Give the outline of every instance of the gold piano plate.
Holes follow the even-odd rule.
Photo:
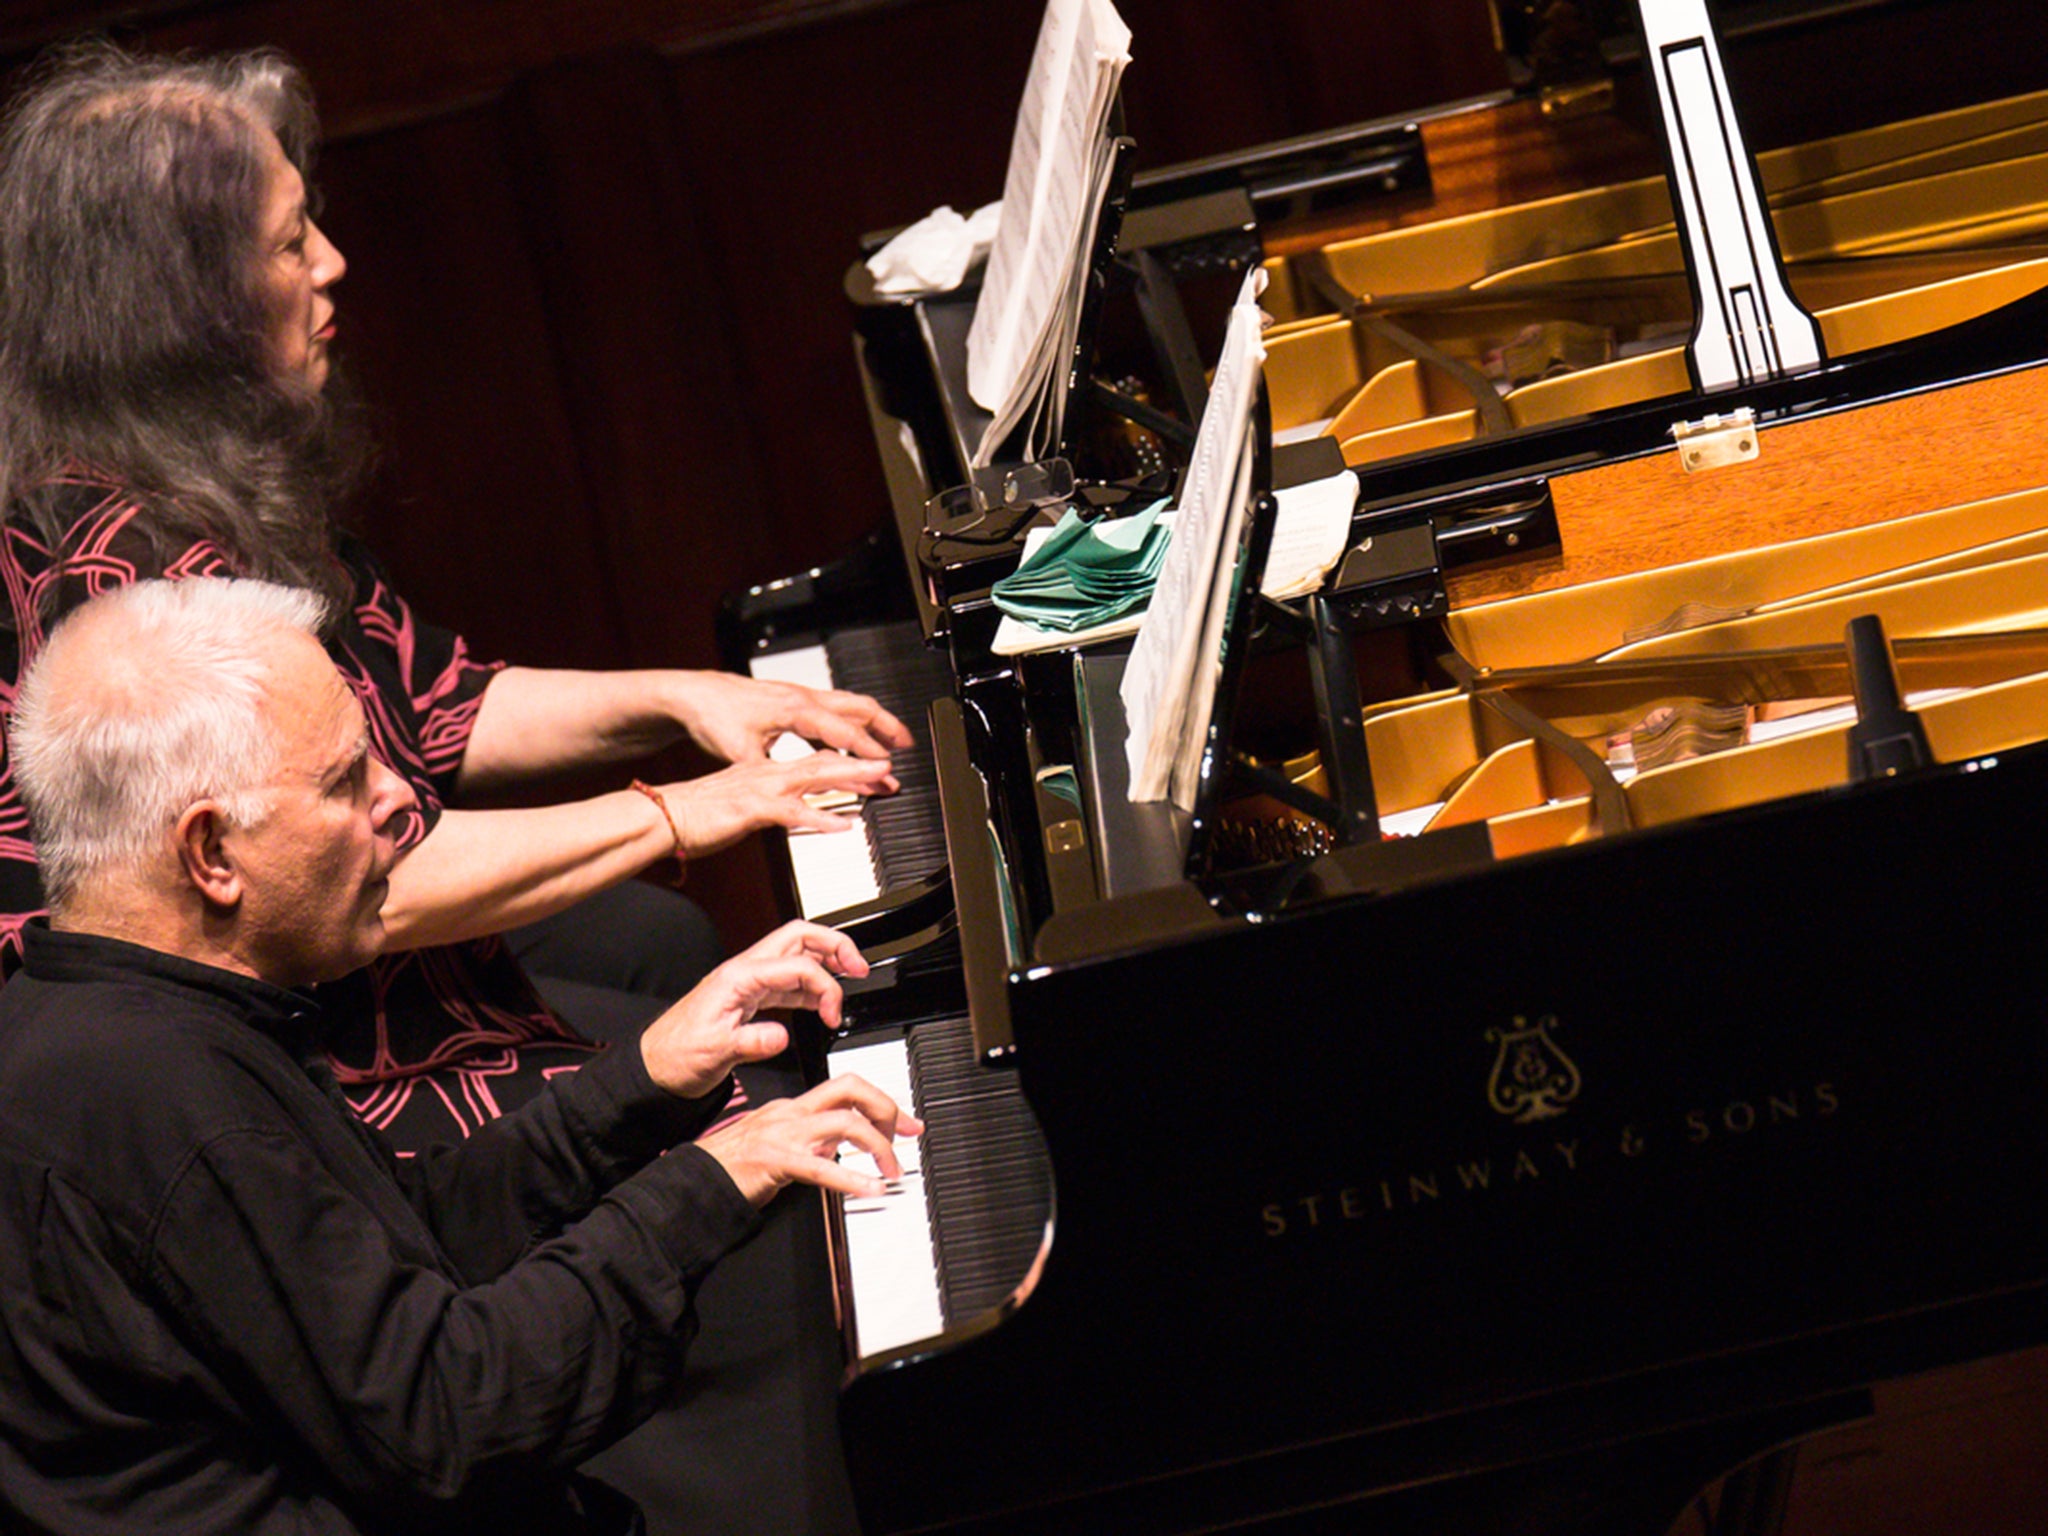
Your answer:
[[[1899,673],[1939,763],[1969,762],[2048,737],[2048,490],[2037,490],[1460,610],[1448,620],[1448,636],[1475,673],[1470,687],[1380,703],[1364,724],[1381,816],[1413,832],[1486,821],[1500,857],[1577,843],[1594,832],[1587,776],[1552,736],[1532,735],[1486,703],[1488,691],[1507,691],[1558,735],[1583,743],[1616,771],[1632,828],[1649,827],[1848,783],[1849,691],[1839,652],[1849,618],[1876,613],[1899,651]],[[1656,760],[1634,755],[1661,732]]]

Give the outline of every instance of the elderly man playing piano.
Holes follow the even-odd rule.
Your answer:
[[[646,1030],[462,1143],[401,1164],[348,1111],[318,1046],[329,1021],[305,988],[363,965],[384,940],[380,911],[411,789],[371,753],[361,708],[318,642],[319,599],[261,582],[140,582],[85,605],[59,628],[23,682],[12,726],[13,766],[34,819],[53,912],[27,935],[25,969],[0,994],[0,1529],[47,1531],[591,1532],[635,1530],[638,1515],[620,1495],[566,1469],[643,1419],[679,1375],[704,1274],[752,1231],[756,1210],[792,1181],[866,1194],[876,1185],[833,1159],[841,1143],[863,1148],[893,1175],[892,1135],[920,1128],[870,1085],[847,1078],[716,1125],[737,1064],[781,1050],[787,1031],[755,1017],[762,1007],[807,1006],[837,1018],[841,976],[866,970],[853,945],[825,929],[793,923],[725,963]]]

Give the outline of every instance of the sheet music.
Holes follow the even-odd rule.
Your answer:
[[[1082,270],[1095,230],[1110,161],[1105,129],[1121,73],[1129,61],[1130,33],[1110,0],[1049,0],[1015,127],[999,223],[968,339],[969,395],[994,418],[973,458],[980,468],[1033,408],[1056,410],[1078,319]],[[1042,435],[1050,423],[1034,422],[1034,436]]]
[[[1262,593],[1276,599],[1302,596],[1318,589],[1347,548],[1358,491],[1358,474],[1348,469],[1333,476],[1275,492],[1276,511],[1271,544],[1261,582]]]
[[[1174,737],[1174,748],[1167,796],[1183,810],[1192,811],[1222,664],[1225,625],[1244,574],[1235,563],[1252,494],[1253,448],[1248,439],[1239,453],[1238,468],[1229,496],[1226,532],[1216,556],[1215,572],[1199,636],[1192,650],[1190,686],[1182,723]]]
[[[1238,573],[1226,555],[1237,548],[1249,493],[1252,407],[1265,354],[1256,297],[1264,286],[1265,274],[1255,267],[1247,276],[1230,320],[1175,519],[1173,539],[1120,689],[1130,729],[1126,744],[1133,802],[1173,798],[1183,809],[1192,810],[1193,784],[1187,763],[1198,763],[1221,659],[1221,629]]]
[[[1096,244],[1115,156],[1114,142],[1098,134],[1083,207],[1080,229],[1067,265],[1068,284],[1054,302],[1051,325],[1045,326],[1041,353],[1035,354],[1027,377],[1044,381],[1038,388],[1025,387],[1024,395],[1031,405],[1024,455],[1027,460],[1037,460],[1057,453],[1089,274],[1090,255]],[[992,426],[978,450],[977,461],[986,464],[1000,447],[1005,435]]]

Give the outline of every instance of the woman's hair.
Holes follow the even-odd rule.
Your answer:
[[[92,43],[52,55],[25,86],[0,132],[0,506],[58,548],[65,507],[48,482],[67,471],[103,472],[129,487],[148,509],[144,528],[166,554],[199,536],[220,543],[246,574],[346,596],[332,548],[331,513],[359,481],[368,454],[345,391],[310,392],[279,379],[272,359],[279,316],[263,278],[268,134],[309,180],[318,132],[310,93],[298,69],[271,51],[205,58],[150,58]]]
[[[257,581],[201,579],[135,582],[90,601],[60,623],[23,678],[8,734],[11,765],[30,817],[50,909],[61,914],[81,885],[105,872],[135,869],[147,860],[185,809],[202,798],[215,799],[236,826],[257,826],[269,810],[268,784],[280,749],[266,691],[281,628],[316,634],[324,617],[323,600],[310,592]]]

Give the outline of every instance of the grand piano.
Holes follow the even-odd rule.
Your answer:
[[[903,800],[839,839],[789,839],[792,907],[846,926],[879,963],[817,1070],[862,1072],[916,1103],[930,1126],[901,1191],[832,1210],[847,1462],[868,1532],[1663,1532],[1703,1487],[1726,1476],[1718,1529],[1771,1530],[1801,1437],[1863,1417],[1883,1384],[2048,1343],[2048,1144],[2033,1128],[2048,1063],[2048,952],[2032,931],[2048,900],[2048,645],[2032,576],[2048,531],[2042,428],[2048,413],[2048,99],[1934,106],[1904,122],[1779,126],[1756,157],[1782,274],[1819,338],[1819,363],[1715,378],[1686,346],[1707,292],[1675,235],[1639,32],[1533,43],[1544,7],[1501,6],[1501,36],[1528,54],[1518,93],[1134,179],[1078,375],[1089,386],[1064,464],[1002,463],[976,492],[963,452],[977,425],[956,381],[971,293],[859,310],[856,338],[897,524],[852,561],[737,595],[724,615],[729,656],[757,672],[880,689],[924,730]],[[988,589],[1073,477],[1100,504],[1184,457],[1224,290],[1253,262],[1270,268],[1267,382],[1276,486],[1349,466],[1360,483],[1348,552],[1311,608],[1246,629],[1202,831],[1123,796],[1118,646],[1003,655]],[[1834,17],[1940,30],[2000,24],[1995,5],[1720,6],[1728,91],[1739,115]],[[1520,145],[1512,206],[1485,205],[1454,169],[1473,143]],[[1556,171],[1587,149],[1596,179]]]

